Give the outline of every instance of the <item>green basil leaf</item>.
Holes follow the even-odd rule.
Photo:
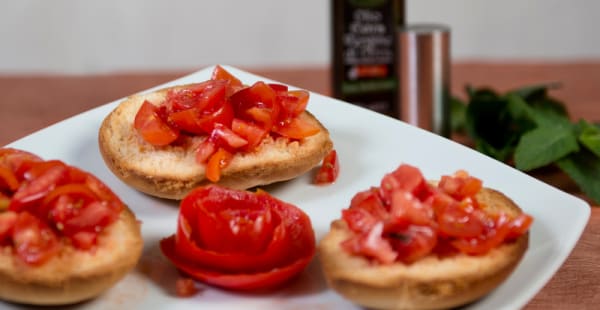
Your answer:
[[[552,82],[550,83],[540,84],[521,87],[517,89],[509,91],[508,93],[516,94],[521,97],[526,101],[537,100],[543,98],[548,98],[548,89],[556,89],[561,87],[563,85],[559,82]]]
[[[514,152],[515,146],[506,146],[502,148],[496,148],[488,143],[484,140],[477,140],[474,147],[478,151],[491,157],[495,159],[503,162],[507,161]]]
[[[450,118],[451,130],[454,132],[465,132],[466,123],[466,110],[467,108],[465,103],[456,97],[452,96],[450,100]]]
[[[539,127],[524,134],[521,138],[515,150],[515,165],[517,169],[527,171],[550,164],[571,153],[579,150],[579,146],[573,129],[569,126],[564,126],[557,125],[549,126]]]
[[[580,187],[583,192],[597,204],[600,204],[600,176],[600,162],[597,157],[585,149],[572,154],[557,161],[557,165]]]
[[[589,123],[582,119],[577,125],[579,133],[578,134],[578,138],[581,144],[585,146],[585,147],[599,158],[600,158],[600,128]]]
[[[475,141],[482,140],[497,149],[501,149],[510,145],[511,138],[510,133],[506,130],[510,122],[510,116],[507,112],[506,105],[506,101],[498,97],[482,96],[477,96],[467,105],[466,118],[465,124],[467,132]]]

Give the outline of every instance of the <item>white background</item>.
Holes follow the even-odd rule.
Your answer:
[[[218,63],[247,67],[266,66],[320,66],[329,64],[330,44],[330,0],[304,0],[300,1],[278,0],[164,0],[160,1],[128,0],[0,0],[0,74],[30,72],[76,73],[80,74],[104,72],[142,70],[188,70]],[[454,60],[490,60],[565,61],[600,58],[600,1],[588,0],[408,0],[407,5],[407,22],[435,22],[449,25],[452,30],[452,54]]]

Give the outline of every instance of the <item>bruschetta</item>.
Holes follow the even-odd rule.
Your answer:
[[[533,219],[522,211],[512,200],[498,191],[483,187],[481,182],[463,171],[455,175],[443,177],[436,185],[426,182],[418,169],[408,165],[402,165],[395,171],[385,176],[379,186],[359,193],[353,198],[349,208],[343,210],[342,217],[332,222],[329,233],[320,241],[318,248],[323,270],[329,285],[344,297],[359,305],[379,309],[440,309],[453,308],[475,301],[499,286],[512,272],[519,263],[528,247],[528,231]]]
[[[134,267],[140,257],[143,245],[139,223],[134,215],[108,187],[90,173],[56,160],[45,161],[32,153],[3,147],[0,151],[0,299],[16,303],[35,305],[61,305],[72,304],[96,297],[114,285]]]
[[[216,66],[210,80],[198,83],[171,87],[149,93],[133,95],[122,102],[104,120],[99,131],[99,147],[107,166],[124,182],[140,191],[154,196],[171,199],[181,199],[194,188],[201,185],[216,184],[235,189],[244,189],[294,178],[317,166],[333,147],[328,131],[306,108],[309,98],[309,92],[301,90],[290,90],[284,85],[267,83],[260,81],[248,86],[220,66]]]

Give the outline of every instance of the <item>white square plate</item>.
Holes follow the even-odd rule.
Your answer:
[[[341,170],[337,183],[327,186],[312,186],[310,174],[266,188],[272,194],[305,210],[312,220],[318,241],[327,232],[330,222],[341,215],[341,209],[347,207],[352,196],[357,192],[378,184],[384,174],[393,170],[402,162],[418,166],[427,178],[432,179],[464,169],[484,181],[484,185],[502,191],[536,219],[531,230],[530,247],[522,262],[508,280],[490,294],[476,303],[469,305],[467,309],[515,309],[523,306],[536,294],[561,266],[578,240],[589,218],[590,208],[584,201],[556,189],[540,181],[462,145],[399,121],[353,105],[317,94],[312,93],[308,108],[329,129],[340,159]],[[113,288],[98,298],[72,307],[90,309],[162,309],[334,309],[355,307],[326,286],[316,258],[297,280],[280,290],[267,294],[241,294],[208,287],[192,298],[179,298],[174,295],[174,281],[178,275],[176,269],[162,255],[158,247],[159,240],[174,233],[176,228],[177,203],[151,198],[128,187],[114,176],[106,167],[99,153],[97,142],[98,129],[105,116],[119,104],[118,100],[63,121],[8,145],[30,151],[46,159],[59,159],[93,173],[109,185],[135,213],[142,222],[142,231],[145,242],[144,253],[137,267]],[[210,78],[213,66],[155,88],[179,84],[203,81]],[[266,79],[231,67],[224,67],[247,84]],[[0,308],[15,306],[0,302]]]

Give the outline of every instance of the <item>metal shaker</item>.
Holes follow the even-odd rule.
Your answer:
[[[397,105],[398,118],[408,123],[446,137],[450,136],[450,30],[447,26],[435,24],[413,24],[399,27],[397,33],[397,57],[398,95]]]

